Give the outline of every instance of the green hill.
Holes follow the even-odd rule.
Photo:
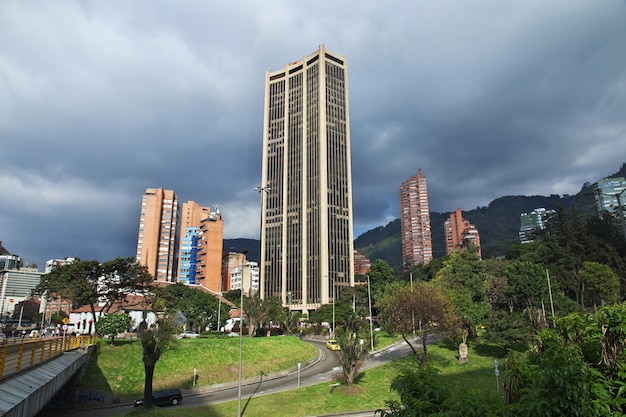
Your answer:
[[[582,220],[591,216],[597,216],[593,191],[593,184],[586,183],[576,195],[524,196],[506,196],[495,199],[487,207],[478,207],[471,210],[463,211],[463,217],[476,226],[479,231],[483,258],[489,258],[503,256],[509,246],[519,242],[520,215],[538,208],[555,209],[560,206],[571,216],[574,212]],[[356,250],[367,257],[373,262],[378,259],[383,260],[397,270],[402,269],[401,240],[400,220],[396,219],[385,226],[381,226],[366,232],[355,239],[354,245]],[[434,258],[445,256],[444,222],[449,216],[451,212],[442,213],[430,212],[433,249]],[[619,171],[606,177],[626,177],[626,164],[623,164]]]

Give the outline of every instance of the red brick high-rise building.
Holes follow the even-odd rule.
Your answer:
[[[365,275],[369,273],[371,266],[370,259],[366,257],[360,253],[356,250],[354,250],[354,271],[355,275],[359,274],[361,275]]]
[[[178,262],[179,266],[177,281],[186,284],[201,285],[217,293],[224,287],[221,279],[224,222],[217,206],[213,208],[201,206],[193,200],[183,204],[179,222],[181,227]]]
[[[142,201],[136,259],[141,265],[146,265],[150,273],[156,281],[175,282],[177,267],[178,223],[178,213],[179,205],[178,200],[173,190],[165,190],[161,188],[148,188],[143,196]]]
[[[433,256],[428,194],[426,178],[419,168],[418,173],[400,185],[400,212],[402,240],[402,251],[403,261],[405,268],[409,268],[413,265],[420,264],[427,264],[431,261]]]
[[[480,247],[480,240],[478,232],[475,226],[468,221],[463,219],[461,209],[457,207],[456,212],[450,214],[450,217],[444,222],[446,245],[446,254],[448,255],[455,249],[460,249],[465,241],[468,240],[474,244],[477,247],[479,256],[481,254]]]

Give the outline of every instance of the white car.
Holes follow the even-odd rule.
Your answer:
[[[200,335],[192,331],[184,331],[180,336],[181,339],[190,338],[190,339],[194,339]]]

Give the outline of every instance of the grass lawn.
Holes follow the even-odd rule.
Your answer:
[[[238,376],[239,350],[239,338],[222,338],[179,339],[177,348],[165,352],[156,365],[154,376],[153,390],[174,387],[182,389],[193,388],[194,367],[197,372],[196,386],[205,386],[237,380]],[[100,342],[98,360],[90,363],[81,382],[81,388],[109,393],[120,396],[133,397],[142,394],[145,376],[142,358],[142,346],[138,340],[117,342],[112,346],[105,342]],[[266,338],[243,338],[244,378],[266,374],[295,367],[298,362],[305,364],[317,356],[317,348],[294,337],[288,336]]]
[[[363,410],[374,410],[385,406],[385,400],[398,398],[397,394],[390,392],[389,385],[400,369],[406,368],[408,364],[416,360],[412,357],[406,357],[395,362],[362,372],[358,377],[357,383],[350,389],[346,386],[330,387],[328,382],[285,392],[262,396],[253,397],[248,403],[248,398],[243,399],[244,413],[245,417],[264,417],[270,415],[279,415],[283,417],[294,417],[341,413]],[[445,341],[441,341],[435,345],[429,346],[428,355],[428,364],[441,370],[441,377],[451,385],[461,385],[492,394],[497,391],[493,362],[495,357],[477,353],[488,351],[482,346],[478,350],[470,344],[468,364],[458,365],[458,348]],[[223,403],[199,407],[182,408],[168,407],[161,410],[167,412],[166,416],[175,417],[219,417],[237,415],[237,400]],[[143,416],[142,409],[137,409],[125,416]]]

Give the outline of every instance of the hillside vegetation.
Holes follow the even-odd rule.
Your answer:
[[[482,255],[485,259],[503,256],[510,245],[519,242],[520,215],[538,208],[555,209],[561,206],[571,216],[574,212],[580,220],[597,216],[592,184],[586,183],[576,195],[525,196],[505,196],[495,199],[487,206],[463,211],[463,217],[475,225],[480,233]],[[383,260],[396,270],[402,269],[402,253],[400,219],[396,219],[386,225],[375,228],[364,233],[355,239],[354,245],[356,250],[368,257],[373,263],[378,259]],[[449,216],[451,212],[440,213],[431,211],[430,215],[433,249],[433,256],[437,258],[445,255],[444,222]],[[626,177],[626,164],[622,164],[620,170],[606,177]]]

